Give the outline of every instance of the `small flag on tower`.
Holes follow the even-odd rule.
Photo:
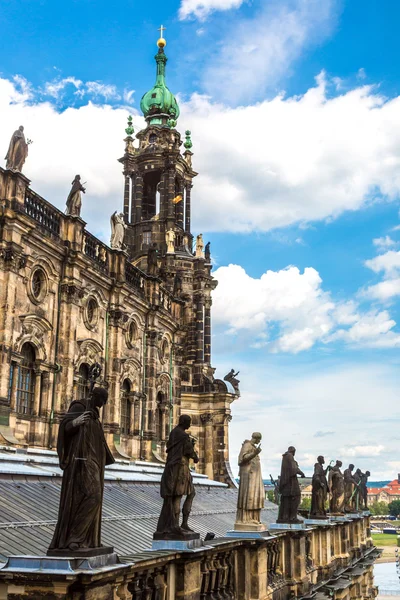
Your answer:
[[[182,201],[183,197],[182,198],[182,194],[178,194],[173,200],[173,203],[176,204]]]

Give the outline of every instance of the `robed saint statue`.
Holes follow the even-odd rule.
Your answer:
[[[57,525],[47,555],[58,555],[62,553],[70,555],[85,555],[90,550],[97,549],[99,554],[103,553],[101,543],[101,521],[105,466],[115,462],[106,442],[98,410],[107,402],[108,392],[104,387],[94,387],[90,398],[72,402],[68,411],[60,423],[57,445],[60,467],[63,471],[63,475]]]
[[[191,426],[191,417],[187,415],[181,415],[178,424],[170,433],[166,448],[167,459],[161,481],[160,494],[163,499],[163,504],[154,539],[183,539],[194,532],[188,525],[188,520],[195,495],[195,491],[189,465],[191,458],[196,464],[199,459],[194,447],[194,440],[185,432]],[[179,524],[180,510],[182,496],[186,496],[182,509],[183,516],[182,525]]]
[[[8,151],[5,158],[7,162],[6,163],[6,168],[12,170],[21,172],[26,159],[28,155],[28,144],[25,139],[24,131],[24,127],[20,126],[13,134],[9,146]],[[30,143],[30,140],[27,141]]]
[[[279,490],[281,496],[279,509],[279,513],[277,523],[287,523],[292,524],[301,523],[297,516],[297,512],[300,504],[301,496],[300,488],[298,480],[298,476],[305,477],[304,473],[299,469],[298,464],[294,458],[296,450],[293,446],[290,446],[287,452],[283,454],[280,479]]]
[[[238,461],[239,467],[239,488],[235,529],[242,530],[258,530],[265,529],[260,520],[261,510],[264,506],[264,500],[265,494],[261,468],[261,464],[259,455],[261,451],[261,433],[255,432],[252,436],[251,440],[244,440],[240,453]]]

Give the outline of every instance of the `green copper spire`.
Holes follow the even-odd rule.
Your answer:
[[[143,95],[140,104],[141,109],[149,125],[166,125],[169,127],[175,127],[177,118],[179,117],[180,111],[175,97],[168,88],[165,81],[165,75],[167,59],[164,50],[166,43],[165,38],[161,37],[157,43],[159,49],[155,58],[157,66],[156,81],[153,88]],[[161,25],[161,36],[165,28]]]
[[[193,147],[192,146],[191,134],[190,130],[186,130],[185,133],[186,138],[184,143],[184,147],[188,150]]]
[[[125,130],[126,134],[129,136],[133,135],[134,131],[133,123],[132,122],[132,116],[129,116],[128,119],[128,125],[126,129]]]

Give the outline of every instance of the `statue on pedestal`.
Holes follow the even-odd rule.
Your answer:
[[[325,460],[323,456],[318,456],[317,461],[318,461],[314,466],[314,472],[312,480],[312,496],[310,517],[316,519],[322,519],[326,518],[326,502],[329,489],[326,475],[330,467],[324,468]]]
[[[191,417],[187,415],[181,415],[178,424],[170,433],[166,448],[167,459],[161,481],[160,493],[163,500],[163,505],[154,536],[154,540],[167,539],[173,540],[188,539],[200,536],[192,531],[188,524],[188,520],[195,495],[195,491],[189,466],[190,459],[197,463],[199,459],[194,447],[194,441],[185,431],[191,427]],[[187,496],[182,508],[183,518],[182,524],[179,525],[180,508],[182,496]]]
[[[83,186],[80,181],[81,178],[80,175],[76,175],[72,183],[72,187],[67,199],[66,204],[66,214],[74,216],[80,216],[80,214],[82,203],[81,196],[81,192],[85,193],[87,191]]]
[[[359,510],[361,502],[360,486],[362,477],[362,473],[361,469],[358,468],[355,473],[354,475],[355,487],[353,492],[352,501],[352,507],[354,512],[357,512]]]
[[[344,480],[343,475],[340,469],[342,466],[342,462],[339,460],[337,460],[335,466],[330,470],[329,475],[329,486],[331,495],[330,502],[330,513],[333,515],[337,515],[343,513],[344,501]]]
[[[244,440],[238,459],[240,481],[236,515],[235,530],[257,531],[266,529],[260,519],[261,510],[264,506],[264,500],[265,494],[259,455],[261,451],[260,445],[262,437],[261,433],[255,432],[252,436],[251,440]]]
[[[171,254],[175,253],[175,241],[176,235],[173,229],[171,228],[166,232],[167,254]]]
[[[360,508],[363,510],[368,510],[368,489],[367,484],[369,476],[371,475],[369,471],[367,470],[366,472],[361,474],[360,491]]]
[[[108,391],[101,387],[95,387],[88,398],[72,402],[67,413],[60,423],[57,445],[57,450],[63,475],[57,525],[48,552],[48,556],[90,556],[112,552],[112,548],[101,547],[101,521],[105,466],[115,462],[106,442],[98,410],[107,403]]]
[[[24,132],[24,127],[20,126],[13,134],[9,146],[8,151],[5,158],[6,162],[6,168],[12,170],[21,172],[25,161],[28,155],[28,146],[31,141],[26,142]]]
[[[235,373],[235,370],[232,368],[228,374],[224,376],[224,381],[228,381],[232,386],[234,390],[237,395],[240,395],[239,385],[240,381],[236,378],[239,373],[239,371]]]
[[[207,262],[210,262],[211,258],[210,242],[207,242],[206,246],[205,247],[205,258]]]
[[[117,249],[122,250],[124,245],[125,229],[126,231],[127,226],[125,222],[123,213],[118,214],[116,210],[111,217],[110,221],[111,225],[111,236],[110,245],[112,249]]]
[[[303,522],[297,518],[297,512],[300,504],[301,494],[297,476],[305,477],[304,473],[299,469],[298,464],[294,458],[297,449],[290,445],[287,452],[283,454],[281,470],[279,491],[281,495],[280,501],[279,512],[277,523],[295,524]]]
[[[196,258],[204,258],[204,254],[203,250],[204,248],[204,244],[202,234],[198,234],[196,240],[196,250],[195,254]]]
[[[148,274],[153,276],[157,276],[158,272],[158,255],[157,244],[154,242],[151,247],[149,247],[147,254],[147,270]]]
[[[344,472],[343,477],[344,475],[344,512],[353,512],[354,508],[352,503],[353,497],[354,488],[356,484],[356,482],[353,476],[352,472],[354,469],[354,465],[350,464],[348,468]]]

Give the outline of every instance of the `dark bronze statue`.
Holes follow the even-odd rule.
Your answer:
[[[357,483],[354,478],[352,472],[354,469],[354,465],[350,464],[348,468],[344,472],[343,477],[344,475],[344,512],[354,512],[353,499],[353,495],[355,487]]]
[[[205,259],[208,263],[211,259],[210,242],[207,242],[206,246],[205,244]]]
[[[158,255],[157,244],[153,243],[151,247],[149,247],[147,254],[147,268],[148,274],[153,276],[157,276],[158,272]]]
[[[362,477],[362,473],[361,469],[358,468],[355,473],[354,475],[355,487],[353,492],[352,501],[352,505],[353,511],[358,511],[360,507],[361,499],[360,490],[360,486]]]
[[[337,460],[335,466],[330,470],[329,475],[329,486],[331,495],[330,502],[330,513],[333,515],[339,515],[343,513],[344,503],[344,480],[343,475],[341,471],[342,463],[340,460]]]
[[[326,502],[329,489],[326,475],[330,468],[329,466],[324,469],[325,460],[323,456],[318,456],[317,461],[314,466],[314,472],[312,480],[312,496],[310,517],[316,519],[322,519],[326,518]]]
[[[178,273],[176,273],[174,279],[173,290],[173,294],[175,297],[179,297],[182,293],[182,278],[180,274]]]
[[[277,522],[280,523],[292,524],[301,523],[297,516],[297,512],[300,504],[301,496],[300,488],[297,476],[305,477],[304,473],[299,469],[298,464],[294,458],[296,450],[293,446],[289,446],[288,451],[283,454],[281,470],[279,491],[281,495],[280,501],[279,512]]]
[[[12,170],[21,172],[26,159],[28,155],[28,144],[31,143],[29,139],[26,143],[24,132],[24,127],[20,125],[19,129],[14,132],[10,141],[8,151],[5,158],[6,162],[6,168]]]
[[[279,491],[280,481],[280,477],[279,475],[277,479],[276,482],[270,473],[270,479],[272,483],[274,486],[274,503],[277,505],[281,504],[280,503],[280,495]]]
[[[181,414],[178,425],[171,432],[166,446],[167,459],[161,481],[160,493],[163,500],[163,505],[157,526],[157,531],[154,535],[154,539],[167,539],[178,540],[198,536],[189,527],[188,520],[195,495],[195,491],[189,466],[190,458],[197,464],[198,456],[194,448],[194,441],[185,431],[191,427],[191,416]],[[179,525],[180,510],[182,496],[187,496],[182,508],[183,518],[182,524]]]
[[[53,538],[48,551],[48,555],[56,555],[65,554],[74,556],[100,554],[104,553],[104,549],[101,545],[101,521],[105,466],[114,463],[114,459],[107,445],[99,416],[99,410],[107,401],[108,393],[105,388],[95,387],[87,400],[80,400],[72,402],[67,413],[61,422],[58,437],[57,448],[60,464],[63,474],[58,519]]]
[[[238,395],[240,394],[239,385],[240,381],[236,378],[239,373],[239,371],[235,373],[235,369],[231,369],[231,370],[224,378],[224,380],[230,382],[233,387],[236,394]]]
[[[70,215],[76,216],[80,216],[81,207],[82,205],[81,192],[85,193],[87,191],[83,186],[80,181],[81,178],[80,175],[76,175],[72,183],[72,187],[67,199],[66,204],[66,213]]]
[[[361,473],[360,490],[360,509],[364,510],[368,510],[368,489],[367,484],[369,476],[371,475],[369,471],[364,472],[366,473]]]

